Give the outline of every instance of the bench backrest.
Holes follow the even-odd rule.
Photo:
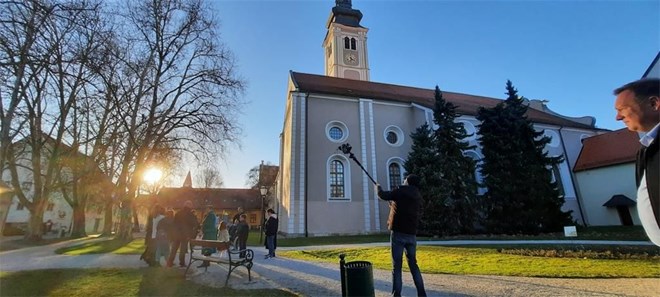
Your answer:
[[[205,248],[214,248],[218,250],[219,251],[227,250],[231,247],[229,242],[223,242],[211,240],[190,240],[190,245],[192,249],[193,246],[197,246]]]

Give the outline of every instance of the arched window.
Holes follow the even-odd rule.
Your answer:
[[[483,162],[480,156],[477,152],[473,151],[468,151],[464,153],[464,155],[469,157],[475,161],[475,170],[474,174],[476,182],[480,185],[482,184],[483,180],[483,176],[481,175],[480,166]],[[482,195],[486,192],[486,188],[484,187],[479,186],[477,192],[478,190],[478,195]]]
[[[351,201],[351,175],[349,159],[342,154],[333,154],[327,159],[326,168],[326,179],[327,187],[326,185],[327,201]]]
[[[341,198],[345,197],[345,186],[344,165],[341,161],[337,160],[332,160],[330,167],[330,198]]]
[[[351,48],[352,50],[356,50],[356,40],[355,38],[351,38],[350,43]]]
[[[350,39],[347,37],[345,37],[344,40],[344,48],[346,49],[350,49]]]
[[[556,189],[558,190],[559,196],[560,197],[565,197],[565,193],[563,183],[561,179],[560,171],[558,166],[555,164],[553,164],[551,170],[551,182],[556,183]]]
[[[400,164],[392,162],[389,166],[388,170],[389,176],[389,180],[390,190],[393,190],[401,186],[402,182],[401,175],[401,168]]]

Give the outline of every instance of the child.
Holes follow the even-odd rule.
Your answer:
[[[230,240],[229,233],[227,228],[227,224],[223,221],[220,221],[220,223],[218,226],[217,240],[221,242],[229,242]],[[228,251],[224,250],[220,252],[220,256],[222,257],[226,255],[227,252]]]

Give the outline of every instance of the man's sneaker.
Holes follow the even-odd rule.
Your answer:
[[[265,259],[269,259],[270,257],[271,256],[267,255],[263,258]]]

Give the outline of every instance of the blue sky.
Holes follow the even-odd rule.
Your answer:
[[[533,99],[545,99],[552,110],[570,116],[594,115],[598,127],[609,129],[624,128],[623,124],[615,121],[612,90],[627,82],[640,78],[660,49],[660,1],[417,1],[353,0],[353,7],[363,13],[362,26],[369,28],[367,44],[372,81],[433,89],[437,84],[442,90],[504,99],[505,81],[510,78],[520,95]],[[321,45],[326,32],[326,22],[335,1],[226,1],[216,0],[210,2],[220,22],[220,38],[234,53],[240,75],[249,83],[244,97],[247,104],[240,119],[243,130],[241,149],[235,148],[217,166],[223,177],[226,188],[244,188],[246,172],[262,160],[277,165],[279,161],[279,135],[282,129],[289,71],[324,74],[324,52]]]

